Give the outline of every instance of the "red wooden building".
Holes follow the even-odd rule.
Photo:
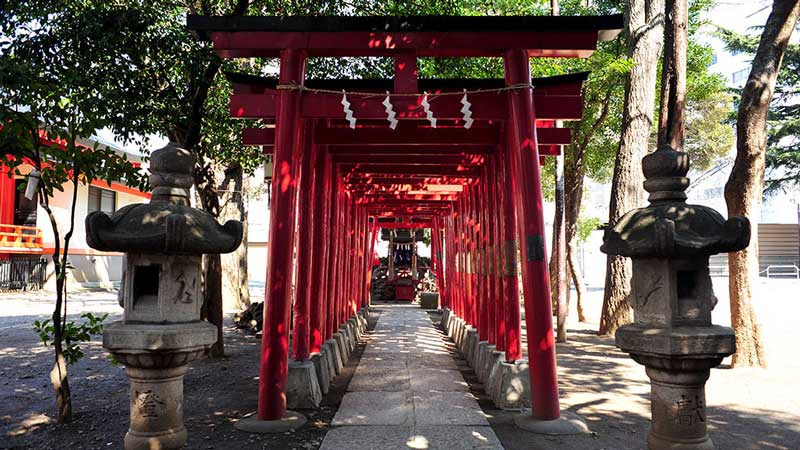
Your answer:
[[[613,38],[622,29],[622,16],[593,17],[220,17],[190,16],[187,23],[200,39],[213,42],[214,49],[222,58],[280,57],[279,80],[234,75],[231,116],[263,119],[266,128],[245,130],[243,144],[260,145],[273,154],[274,168],[258,417],[263,420],[279,420],[284,414],[290,331],[292,335],[292,359],[307,359],[340,325],[368,302],[372,246],[380,218],[393,217],[401,227],[431,227],[433,231],[433,258],[443,305],[478,329],[481,339],[496,345],[512,361],[521,358],[518,277],[518,250],[526,311],[533,414],[540,421],[560,417],[539,166],[542,156],[556,154],[570,139],[569,129],[555,128],[555,121],[581,120],[583,108],[581,89],[586,73],[531,80],[530,57],[588,57],[599,41]],[[307,57],[381,56],[395,59],[393,80],[307,80],[304,73]],[[502,57],[505,67],[505,79],[417,79],[418,57]],[[297,247],[297,288],[292,302],[293,253]],[[295,326],[289,329],[292,312]]]

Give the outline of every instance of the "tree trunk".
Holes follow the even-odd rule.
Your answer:
[[[217,342],[211,346],[208,353],[209,357],[215,358],[224,356],[223,328],[222,271],[220,255],[205,255],[204,260],[203,293],[203,304],[201,310],[201,317],[217,327]],[[214,162],[209,160],[196,160],[194,172],[196,194],[203,209],[216,218],[220,216],[221,210]],[[201,151],[195,155],[204,154],[207,152]]]
[[[648,140],[653,120],[657,66],[662,46],[664,14],[664,0],[628,0],[625,16],[625,29],[628,45],[628,56],[637,63],[628,75],[623,113],[620,148],[616,156],[612,184],[608,227],[613,227],[624,213],[641,205],[643,201],[641,160],[647,152]],[[630,292],[631,265],[628,257],[608,256],[603,304],[600,321],[599,334],[608,335],[614,334],[618,327],[632,321],[632,311],[626,300]]]
[[[223,324],[222,283],[222,275],[221,258],[219,254],[209,254],[204,256],[205,264],[204,302],[206,314],[206,320],[217,327],[217,340],[209,349],[208,356],[214,358],[219,358],[224,357]]]
[[[50,380],[55,392],[58,415],[57,422],[61,424],[71,422],[73,417],[72,412],[71,391],[69,383],[68,374],[67,363],[63,355],[63,348],[60,341],[56,340],[54,343],[56,356],[55,361],[50,373]]]
[[[752,303],[753,291],[757,285],[758,261],[757,223],[761,205],[764,175],[767,137],[766,124],[769,108],[783,56],[800,12],[800,0],[776,0],[763,31],[758,48],[754,57],[751,72],[742,93],[737,116],[737,154],[731,174],[725,188],[725,196],[729,216],[744,216],[751,219],[751,243],[748,248],[728,255],[731,322],[736,335],[737,351],[733,357],[732,366],[767,366],[759,328]]]
[[[579,321],[584,321],[582,303],[585,293],[583,282],[579,267],[570,261],[571,255],[576,251],[577,235],[577,228],[581,209],[585,172],[585,147],[574,142],[571,146],[566,147],[569,151],[565,153],[564,184],[564,241],[566,246],[565,255],[567,263],[565,267],[569,269],[570,275],[576,288],[576,301],[578,309]],[[579,127],[573,126],[573,133]]]
[[[566,250],[564,214],[564,166],[563,157],[559,156],[555,159],[556,167],[555,174],[556,180],[555,197],[556,195],[554,225],[554,234],[553,238],[555,242],[553,249],[553,255],[555,258],[555,290],[557,325],[556,342],[567,342],[566,326],[568,314],[566,292],[568,288],[566,268]]]
[[[571,277],[576,288],[576,306],[579,322],[583,323],[587,321],[583,307],[582,300],[586,295],[583,276],[575,258],[576,248],[573,241],[572,243],[568,244],[567,259]]]
[[[241,310],[246,309],[250,304],[248,285],[247,262],[247,211],[245,191],[245,184],[247,180],[239,164],[234,163],[225,170],[225,179],[221,185],[223,192],[222,211],[220,215],[220,221],[237,220],[241,221],[244,227],[243,233],[245,237],[241,246],[232,253],[221,255],[222,269],[222,289],[223,307]]]

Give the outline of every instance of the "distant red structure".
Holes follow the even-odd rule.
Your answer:
[[[545,156],[558,154],[561,145],[570,143],[569,129],[555,127],[555,121],[581,120],[583,109],[581,87],[586,73],[531,80],[529,57],[588,57],[599,41],[612,38],[622,29],[622,17],[221,17],[189,16],[188,25],[201,39],[213,42],[216,53],[225,58],[280,57],[280,75],[277,80],[243,75],[229,75],[234,87],[230,105],[232,117],[261,119],[266,128],[245,130],[243,145],[260,145],[273,155],[274,166],[265,311],[258,418],[272,421],[284,416],[294,250],[298,251],[292,358],[304,360],[360,308],[368,304],[372,249],[379,219],[390,217],[402,225],[424,222],[432,229],[433,262],[443,306],[476,327],[481,337],[506,352],[509,362],[521,358],[517,254],[519,249],[527,322],[533,416],[546,421],[560,416],[539,165]],[[394,78],[385,80],[309,80],[304,76],[307,57],[381,56],[394,58]],[[502,57],[505,67],[505,79],[417,79],[418,57]],[[295,220],[301,235],[310,239],[296,239]]]

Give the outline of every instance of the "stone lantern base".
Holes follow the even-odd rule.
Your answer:
[[[187,440],[187,432],[183,422],[183,380],[189,363],[203,356],[204,351],[216,341],[216,327],[205,322],[162,324],[116,322],[107,327],[104,333],[104,346],[123,364],[130,381],[130,427],[124,441],[126,450],[171,450],[183,448]]]

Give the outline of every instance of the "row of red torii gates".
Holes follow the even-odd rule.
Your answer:
[[[533,416],[544,421],[560,417],[548,270],[545,250],[540,167],[545,155],[556,155],[570,140],[569,129],[556,127],[556,121],[581,120],[583,109],[581,89],[586,73],[531,80],[529,57],[588,57],[599,41],[613,39],[623,27],[621,15],[569,17],[223,17],[189,16],[188,25],[199,38],[213,42],[214,51],[224,58],[271,57],[280,59],[279,80],[228,73],[234,87],[230,105],[232,117],[261,119],[266,128],[244,130],[243,145],[260,145],[274,157],[264,329],[262,339],[258,418],[277,421],[285,414],[290,332],[292,340],[291,359],[306,360],[361,307],[368,306],[374,241],[379,227],[431,227],[433,264],[444,307],[477,328],[480,337],[504,351],[509,362],[521,359],[518,250],[526,312]],[[395,77],[387,80],[305,79],[306,58],[348,56],[393,57]],[[417,79],[417,57],[503,57],[506,79]],[[386,99],[387,92],[399,123],[394,129],[388,125]],[[471,116],[465,115],[462,97],[466,90]],[[348,94],[349,105],[343,105],[342,90]],[[356,122],[349,121],[345,109],[349,109]]]

